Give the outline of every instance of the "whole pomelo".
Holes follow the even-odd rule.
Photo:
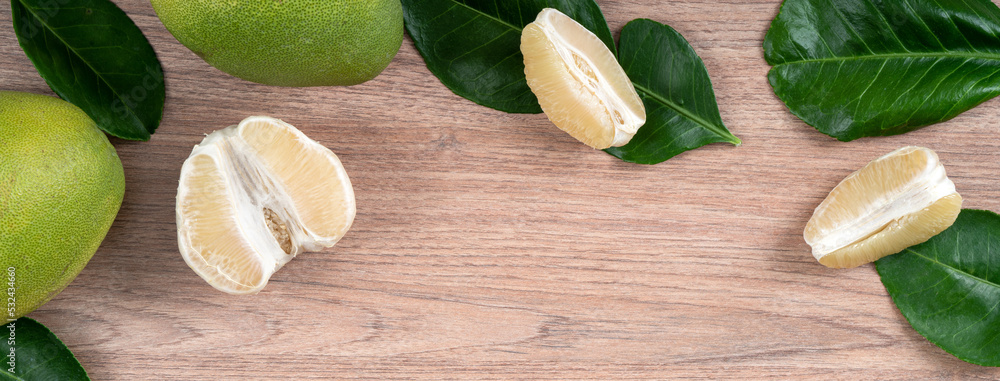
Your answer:
[[[214,67],[237,77],[262,84],[282,86],[305,86],[354,85],[372,79],[384,70],[399,50],[404,35],[401,0],[250,0],[230,1],[208,0],[150,0],[162,22],[175,38]]]
[[[78,275],[94,254],[106,235],[121,205],[125,188],[123,168],[115,149],[89,116],[74,105],[53,97],[18,92],[0,91],[0,271],[6,303],[3,312],[4,320],[13,320],[36,309],[59,293]]]

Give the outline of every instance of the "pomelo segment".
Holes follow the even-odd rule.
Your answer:
[[[935,152],[926,148],[909,146],[901,148],[875,160],[846,178],[832,190],[825,200],[816,208],[804,231],[804,239],[812,247],[813,255],[821,264],[835,268],[855,267],[901,251],[908,247],[924,242],[952,225],[961,210],[962,198],[956,191],[954,183],[948,177]]]
[[[524,58],[527,83],[538,99],[542,109],[553,124],[589,146],[599,149],[625,145],[645,122],[646,116],[643,104],[632,84],[613,54],[599,38],[580,24],[557,10],[546,7],[522,32],[521,49]]]
[[[212,133],[196,146],[182,168],[177,198],[177,221],[180,252],[190,267],[216,289],[233,294],[250,294],[261,290],[275,271],[302,251],[317,251],[334,245],[349,229],[356,213],[355,199],[349,178],[337,156],[287,123],[268,117],[249,117],[239,124]]]

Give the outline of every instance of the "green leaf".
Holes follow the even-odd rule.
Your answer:
[[[3,337],[0,341],[0,380],[24,381],[45,380],[89,380],[87,373],[69,350],[54,334],[41,324],[27,317],[23,317],[13,322],[4,325],[1,332]]]
[[[402,0],[406,28],[431,72],[455,93],[478,104],[510,113],[538,113],[542,111],[535,96],[526,84],[523,59],[520,49],[521,30],[544,8],[555,8],[579,22],[605,42],[611,51],[615,51],[612,35],[598,5],[592,0]]]
[[[84,110],[107,133],[124,139],[148,140],[159,124],[162,116],[165,99],[165,88],[161,66],[152,48],[142,33],[123,11],[109,0],[12,0],[13,24],[21,47],[39,72],[56,94]]]
[[[629,162],[647,164],[660,163],[683,152],[716,142],[727,142],[739,146],[740,140],[729,132],[722,121],[709,75],[702,61],[685,39],[671,27],[646,19],[637,19],[628,23],[621,32],[619,60],[643,101],[648,119],[628,144],[622,147],[613,147],[604,151]]]
[[[765,58],[773,67],[768,76],[776,95],[781,98],[795,115],[824,133],[843,141],[869,136],[882,136],[900,134],[949,119],[1000,94],[1000,10],[990,0],[785,0],[764,41]]]
[[[1000,215],[987,211],[966,209],[961,211],[953,226],[924,243],[909,248],[900,253],[883,258],[876,262],[877,269],[886,288],[899,309],[916,331],[946,351],[967,362],[988,366],[1000,366]]]

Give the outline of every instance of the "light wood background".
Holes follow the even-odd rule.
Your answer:
[[[408,36],[391,66],[375,80],[350,88],[277,88],[245,82],[215,70],[177,42],[164,28],[146,0],[116,0],[147,35],[165,67],[168,95],[164,120],[149,143],[113,139],[126,170],[127,192],[117,220],[88,267],[60,296],[31,315],[62,338],[95,380],[406,379],[641,379],[690,378],[731,379],[784,378],[833,379],[998,379],[1000,370],[965,364],[930,343],[911,328],[892,303],[872,266],[837,271],[818,265],[800,235],[813,209],[842,178],[872,159],[906,144],[936,149],[969,207],[1000,211],[1000,141],[996,137],[1000,101],[993,100],[946,123],[901,136],[841,143],[816,131],[791,115],[768,86],[761,42],[780,0],[599,1],[615,34],[629,20],[642,17],[668,23],[684,35],[704,60],[715,86],[724,122],[745,143],[741,146],[711,145],[654,166],[631,165],[578,143],[538,115],[509,115],[476,105],[451,93],[428,71]],[[357,195],[358,215],[351,232],[333,249],[301,255],[275,274],[264,292],[241,298],[213,290],[183,263],[176,245],[174,200],[181,163],[205,134],[257,113],[285,119],[338,154],[349,172]],[[0,89],[52,94],[16,44],[9,2],[0,2]]]

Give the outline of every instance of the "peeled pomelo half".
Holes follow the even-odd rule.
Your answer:
[[[911,246],[924,242],[951,226],[961,210],[962,200],[935,152],[927,148],[908,146],[897,150],[877,159],[850,175],[834,188],[827,197],[815,210],[804,231],[805,241],[812,247],[813,255],[821,264],[835,268],[855,267],[901,251]]]
[[[593,148],[600,149],[625,145],[645,122],[646,116],[644,106],[633,85],[611,51],[598,37],[574,20],[555,9],[547,8],[538,14],[537,19],[524,28],[521,39],[521,49],[524,59],[527,83],[538,99],[541,107],[552,123],[575,138]]]
[[[264,287],[273,273],[302,251],[316,251],[336,244],[350,228],[356,213],[353,189],[344,167],[335,154],[290,125],[278,119],[257,116],[245,119],[238,125],[213,132],[195,147],[182,167],[177,197],[176,211],[180,253],[189,266],[212,286],[228,294],[255,294]]]

